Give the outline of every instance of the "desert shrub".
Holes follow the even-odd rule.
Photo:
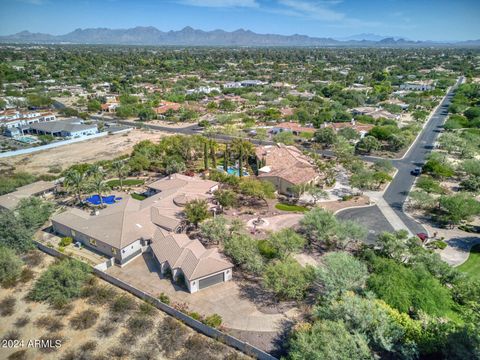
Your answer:
[[[20,332],[16,330],[10,330],[0,339],[3,341],[7,341],[16,340],[20,339]]]
[[[71,244],[72,244],[73,240],[71,237],[63,237],[59,243],[59,246],[65,247]]]
[[[154,306],[147,302],[144,302],[139,305],[139,309],[138,311],[140,315],[149,317],[155,314],[155,310],[156,310]]]
[[[27,316],[23,316],[18,318],[17,318],[14,324],[15,327],[21,328],[25,326],[30,322],[30,318]]]
[[[130,352],[129,348],[123,345],[119,344],[110,348],[108,352],[111,357],[111,358],[118,359],[126,358],[130,353]]]
[[[12,296],[8,296],[6,297],[0,301],[0,315],[3,317],[9,316],[13,315],[15,311],[16,299]]]
[[[22,283],[27,283],[33,279],[34,277],[34,272],[29,268],[24,268],[21,273],[20,276],[19,281]]]
[[[60,320],[52,316],[48,315],[44,316],[42,316],[35,321],[35,325],[38,327],[48,330],[50,332],[57,332],[63,329],[64,325]]]
[[[135,336],[139,336],[143,335],[153,328],[154,324],[152,320],[147,318],[144,316],[135,315],[130,318],[127,323],[127,328],[132,335]]]
[[[44,343],[49,344],[49,346],[40,347],[39,350],[45,353],[51,353],[56,351],[61,348],[65,342],[66,339],[59,334],[46,334],[42,336],[38,339]]]
[[[95,284],[84,287],[82,290],[82,297],[88,297],[88,303],[95,305],[102,305],[107,303],[113,300],[117,294],[114,288],[107,285],[98,285]]]
[[[217,314],[213,314],[211,315],[206,317],[203,322],[208,326],[212,327],[217,328],[222,324],[222,320],[223,321],[221,316]]]
[[[199,358],[207,360],[216,358],[214,355],[215,352],[211,350],[211,341],[207,340],[198,334],[194,334],[187,339],[184,346],[186,350],[176,359],[187,360],[194,360]]]
[[[28,358],[27,355],[27,350],[25,349],[21,350],[19,350],[9,355],[7,359],[10,360],[24,360]]]
[[[156,349],[152,348],[153,349],[145,349],[135,353],[133,358],[136,360],[154,360],[158,359],[157,353]]]
[[[36,267],[42,264],[44,257],[42,253],[40,251],[36,250],[31,250],[33,251],[30,251],[26,254],[22,258],[25,264],[30,267]]]
[[[35,283],[33,288],[30,292],[28,296],[31,300],[38,301],[46,301],[53,305],[62,305],[66,304],[71,300],[80,296],[82,287],[91,276],[91,270],[88,265],[76,260],[68,259],[52,264],[39,278]]]
[[[71,327],[75,329],[76,330],[83,330],[87,329],[91,327],[95,324],[97,320],[99,315],[96,311],[89,309],[88,309],[81,312],[75,316],[70,320]]]
[[[197,312],[196,312],[192,311],[194,312],[189,312],[188,315],[194,319],[198,321],[201,321],[202,319],[202,315]]]
[[[440,241],[437,241],[433,242],[433,246],[434,246],[439,249],[443,250],[444,249],[449,245],[444,241],[438,240]]]
[[[109,337],[115,333],[117,329],[117,327],[113,324],[107,321],[108,322],[106,322],[102,324],[97,327],[97,333],[99,337],[103,337],[104,338]]]
[[[94,351],[97,347],[98,345],[96,341],[92,340],[90,340],[80,346],[80,351],[85,352],[90,352]]]
[[[158,298],[161,302],[166,304],[169,305],[170,303],[170,299],[166,294],[162,292],[158,297]]]
[[[157,329],[157,333],[156,340],[157,344],[163,351],[168,357],[174,354],[182,348],[188,334],[186,326],[171,317],[165,317],[158,325]]]
[[[9,287],[14,285],[20,276],[22,269],[23,261],[16,255],[15,251],[5,246],[0,246],[0,284],[4,287]]]
[[[111,305],[110,309],[112,313],[120,314],[124,314],[129,311],[133,310],[135,307],[135,302],[131,297],[124,295],[119,295],[114,301]]]
[[[69,304],[60,304],[53,307],[55,310],[55,315],[61,317],[65,317],[69,315],[73,310],[74,309],[74,305],[71,303],[67,303]]]

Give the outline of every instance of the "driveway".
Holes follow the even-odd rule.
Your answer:
[[[129,284],[157,297],[162,292],[169,296],[171,301],[177,303],[186,303],[191,311],[195,311],[203,315],[219,314],[223,320],[223,325],[228,328],[245,331],[260,332],[280,332],[283,321],[288,321],[288,317],[284,314],[275,313],[267,314],[258,310],[254,303],[245,297],[237,283],[233,281],[215,285],[193,294],[178,286],[174,286],[170,280],[161,278],[157,264],[150,253],[144,253],[122,268],[115,266],[108,269],[107,273],[124,281]],[[290,310],[293,316],[295,311]]]

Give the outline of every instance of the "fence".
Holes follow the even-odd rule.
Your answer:
[[[195,330],[211,338],[215,339],[232,347],[250,356],[255,357],[260,360],[276,360],[276,358],[262,350],[255,347],[230,335],[213,328],[202,323],[166,304],[149,294],[126,283],[119,279],[114,277],[95,267],[93,269],[94,274],[106,281],[148,302],[160,310],[181,321]],[[42,243],[36,242],[37,247],[42,251],[54,257],[65,258],[68,256],[54,249],[44,245]]]
[[[55,142],[48,144],[29,148],[12,151],[5,152],[0,154],[0,158],[3,158],[32,153],[57,147],[87,140],[105,136],[108,135],[108,132],[102,132],[96,134],[72,139]]]

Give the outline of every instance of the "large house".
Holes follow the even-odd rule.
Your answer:
[[[28,129],[29,133],[40,135],[48,135],[62,137],[69,137],[73,138],[91,135],[98,133],[98,129],[96,124],[84,124],[84,120],[75,118],[74,119],[62,120],[31,124]]]
[[[258,170],[258,179],[268,181],[275,185],[278,192],[285,195],[292,195],[294,186],[298,185],[311,184],[317,183],[320,179],[320,175],[317,171],[310,158],[304,155],[300,150],[293,146],[286,146],[282,144],[272,145],[260,146],[256,148],[256,156],[258,161],[261,166]]]
[[[428,91],[433,90],[435,89],[435,85],[433,81],[431,80],[427,80],[425,81],[417,81],[407,82],[403,84],[400,85],[400,90],[421,91]]]
[[[122,267],[145,251],[152,251],[160,266],[162,274],[170,270],[174,279],[183,277],[190,292],[195,292],[203,288],[216,283],[230,280],[233,265],[222,257],[215,249],[205,249],[201,243],[196,240],[191,240],[182,232],[186,224],[183,212],[184,205],[194,199],[210,200],[214,191],[218,190],[218,183],[178,174],[174,174],[149,185],[150,197],[142,201],[131,198],[129,194],[121,194],[122,199],[92,214],[76,208],[71,208],[54,216],[52,222],[54,231],[63,236],[68,236],[88,247],[114,259]]]
[[[35,182],[18,188],[16,191],[9,193],[0,196],[0,209],[13,210],[18,206],[21,200],[34,196],[45,196],[50,194],[55,191],[56,183],[49,181],[45,181],[41,181]]]
[[[29,126],[36,123],[40,123],[54,121],[56,118],[53,113],[45,112],[21,112],[14,110],[7,110],[0,113],[0,126],[6,129],[11,129],[21,127]]]
[[[290,132],[294,134],[295,135],[299,135],[304,132],[309,133],[315,133],[316,129],[312,127],[302,126],[301,124],[294,122],[284,122],[276,124],[273,128],[272,131],[273,134],[277,134],[281,132]]]

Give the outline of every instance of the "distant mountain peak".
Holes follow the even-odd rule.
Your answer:
[[[240,28],[234,31],[230,32],[219,29],[208,31],[196,29],[190,26],[185,26],[182,30],[164,32],[152,26],[138,26],[128,29],[90,28],[78,28],[64,35],[54,35],[38,33],[32,33],[26,30],[12,35],[0,36],[0,43],[32,43],[53,44],[58,43],[136,45],[153,45],[160,46],[164,45],[191,46],[304,46],[313,47],[336,46],[437,46],[445,45],[452,46],[480,46],[480,41],[476,40],[454,43],[416,42],[399,37],[391,36],[383,36],[370,33],[363,33],[344,38],[315,37],[299,34],[289,35],[267,34],[259,34],[247,29]]]

